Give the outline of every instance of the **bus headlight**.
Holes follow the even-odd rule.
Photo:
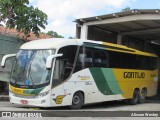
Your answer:
[[[11,96],[15,96],[15,94],[10,90],[9,89],[9,93]]]
[[[35,98],[40,98],[45,96],[49,94],[50,90],[49,90],[45,92],[43,92],[38,94]]]

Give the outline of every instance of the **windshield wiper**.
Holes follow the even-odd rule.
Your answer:
[[[25,70],[26,62],[25,65],[23,69],[19,71],[21,72],[18,74],[16,74],[18,75],[14,77],[15,79],[14,85],[15,84],[16,85],[18,80],[21,80],[19,81],[24,80],[21,78],[24,78],[25,74]],[[12,75],[14,73],[14,69],[13,71]],[[16,63],[14,64],[17,64],[17,60]]]
[[[28,80],[30,75],[30,80],[31,80],[33,87],[34,85],[33,79],[31,74],[32,74],[30,70],[31,68],[32,61],[30,61],[30,64],[28,70]]]
[[[17,84],[18,80],[20,80],[21,81],[25,79],[25,68],[23,69],[22,72],[20,72],[20,74],[15,77],[15,78],[17,78],[17,79],[15,79],[15,85]],[[18,79],[19,78],[19,79]]]
[[[33,86],[34,86],[34,82],[32,76],[31,69],[31,65],[34,58],[37,53],[35,50],[32,54],[29,65],[28,72],[28,76],[27,74],[28,78],[28,80],[30,75],[30,79],[31,81]]]

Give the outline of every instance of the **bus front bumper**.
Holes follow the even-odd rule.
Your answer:
[[[42,107],[51,107],[50,103],[50,99],[49,96],[47,96],[40,98],[29,98],[31,99],[27,98],[24,98],[13,96],[10,95],[10,102],[15,104],[19,104],[27,106],[31,106]]]

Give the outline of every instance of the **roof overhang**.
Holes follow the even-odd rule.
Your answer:
[[[120,35],[124,35],[132,37],[136,39],[149,41],[152,42],[159,42],[160,44],[160,9],[144,9],[146,10],[139,9],[136,9],[128,11],[110,14],[98,16],[86,18],[76,19],[75,22],[80,25],[95,26],[104,30],[108,31],[115,32]]]

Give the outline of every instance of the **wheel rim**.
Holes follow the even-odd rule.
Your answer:
[[[141,99],[144,100],[145,98],[145,93],[143,91],[141,94]]]
[[[73,104],[79,104],[80,102],[80,100],[79,95],[78,97],[77,95],[73,97]]]
[[[134,94],[134,101],[137,102],[138,100],[138,94],[137,90]]]

